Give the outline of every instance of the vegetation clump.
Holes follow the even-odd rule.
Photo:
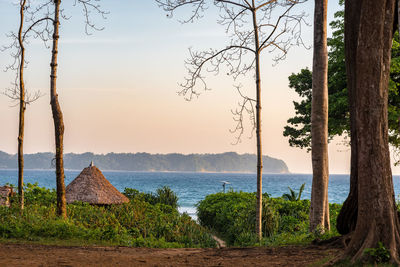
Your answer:
[[[368,255],[372,262],[379,263],[386,263],[390,261],[390,251],[386,248],[385,247],[382,242],[378,242],[378,246],[375,248],[368,248],[364,250],[364,252],[367,256]]]
[[[255,193],[239,192],[230,191],[226,193],[218,193],[209,195],[197,204],[198,220],[201,225],[210,229],[217,235],[224,239],[228,245],[239,246],[251,246],[260,244],[254,231],[255,221],[255,205],[256,197]],[[317,238],[323,239],[338,235],[336,231],[336,219],[342,205],[338,204],[330,204],[330,222],[332,226],[332,231],[323,235],[316,235],[309,232],[309,218],[310,200],[299,200],[298,195],[292,200],[288,200],[283,197],[271,198],[268,194],[264,193],[262,218],[263,236],[262,245],[276,245],[299,244],[308,243]]]
[[[55,190],[51,189],[41,188],[36,185],[28,184],[25,188],[26,207],[22,210],[16,205],[12,205],[11,208],[0,207],[0,240],[33,241],[43,243],[77,244],[82,245],[113,245],[139,247],[159,247],[163,248],[174,247],[215,247],[216,243],[209,232],[194,221],[186,214],[180,214],[177,209],[177,197],[167,186],[158,190],[156,195],[141,193],[137,190],[126,188],[125,195],[131,199],[129,203],[119,205],[101,206],[93,206],[86,203],[76,203],[67,205],[68,219],[62,219],[57,216],[55,200],[56,196]]]

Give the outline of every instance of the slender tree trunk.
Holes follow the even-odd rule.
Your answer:
[[[256,15],[256,10],[253,9],[252,11],[254,34],[255,41],[255,45],[256,79],[256,127],[257,149],[257,192],[256,215],[256,232],[260,242],[262,238],[262,171],[263,167],[262,158],[261,120],[261,89],[260,66],[260,59],[259,57],[260,53],[260,49],[257,20]],[[254,0],[253,1],[253,7],[255,7]]]
[[[26,0],[20,0],[20,25],[18,33],[18,39],[20,51],[19,78],[19,89],[20,93],[19,102],[19,123],[18,146],[18,187],[19,203],[21,210],[24,209],[24,192],[23,187],[24,157],[23,153],[24,131],[24,118],[26,106],[25,101],[25,96],[24,73],[25,53],[25,49],[23,41],[23,36],[24,15],[24,11],[26,3]]]
[[[54,14],[54,19],[53,23],[54,27],[53,34],[52,57],[51,64],[51,82],[50,89],[51,105],[55,129],[56,158],[56,175],[57,189],[56,187],[57,195],[57,214],[61,217],[66,218],[66,204],[65,191],[64,176],[63,147],[64,127],[63,116],[58,99],[58,95],[56,90],[57,70],[58,47],[59,33],[59,28],[60,20],[59,20],[61,0],[54,0],[54,5],[55,9]]]
[[[350,191],[337,218],[337,229],[340,234],[344,235],[354,231],[357,223],[358,203],[358,161],[357,138],[356,113],[357,93],[355,89],[356,87],[357,73],[356,56],[358,47],[359,29],[358,27],[352,27],[352,25],[360,25],[360,9],[362,8],[361,3],[357,3],[357,1],[349,1],[346,3],[345,14],[345,49],[347,81],[348,94],[350,114],[350,126],[351,148],[351,159],[350,182]]]
[[[328,152],[328,93],[327,78],[328,66],[327,43],[327,0],[315,0],[314,29],[314,46],[312,88],[312,155],[313,177],[311,198],[310,219],[310,231],[315,231],[319,226],[321,231],[330,230],[328,194],[329,171]]]
[[[356,75],[353,89],[357,99],[354,112],[357,134],[357,139],[352,141],[357,143],[358,203],[357,222],[356,227],[346,251],[346,255],[351,256],[353,260],[363,259],[367,255],[363,252],[367,248],[375,248],[380,241],[389,250],[392,261],[399,265],[400,233],[399,235],[400,226],[395,201],[388,143],[388,120],[387,116],[388,90],[393,24],[395,8],[395,0],[353,0],[345,3],[349,13],[360,12],[359,24],[345,22],[345,27],[350,27],[355,30],[346,30],[346,34],[358,32],[358,38],[351,38],[358,41],[352,44],[357,46],[356,51],[347,51],[351,46],[346,46],[346,54],[352,52],[355,56],[354,61],[347,64],[355,64]]]

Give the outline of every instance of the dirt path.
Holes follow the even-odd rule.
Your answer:
[[[216,236],[214,235],[212,236],[213,238],[217,243],[218,248],[225,248],[226,246],[226,245],[225,241],[224,241]]]
[[[211,249],[157,249],[141,248],[109,247],[60,247],[54,246],[32,245],[0,244],[0,266],[27,266],[31,267],[40,266],[147,266],[297,266],[306,267],[327,257],[332,257],[340,252],[338,249],[314,246],[302,247],[258,248],[233,248]]]

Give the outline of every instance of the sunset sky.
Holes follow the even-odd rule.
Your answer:
[[[256,153],[256,139],[248,139],[250,132],[246,132],[240,144],[233,145],[236,136],[228,131],[235,126],[231,113],[240,99],[233,86],[235,82],[225,75],[209,76],[208,83],[212,90],[202,93],[200,97],[189,102],[177,95],[178,83],[182,82],[186,72],[183,61],[188,57],[188,47],[198,50],[224,47],[229,41],[224,32],[224,28],[216,23],[216,10],[211,6],[204,18],[192,23],[182,25],[177,20],[189,14],[189,9],[184,10],[171,19],[151,0],[115,0],[101,2],[103,9],[109,11],[106,21],[94,16],[96,24],[106,29],[88,36],[85,33],[81,8],[70,5],[69,1],[63,1],[66,15],[72,17],[67,21],[62,21],[60,32],[58,91],[65,122],[65,152],[83,152],[106,153],[111,152],[188,153],[218,153],[230,151],[241,153]],[[288,75],[305,67],[311,67],[313,50],[307,50],[302,47],[294,47],[289,53],[286,60],[273,67],[270,54],[264,53],[262,59],[263,129],[263,154],[285,160],[291,172],[311,173],[310,154],[298,148],[291,148],[282,133],[286,120],[295,114],[292,101],[298,99],[296,93],[288,87]],[[49,74],[50,50],[44,48],[41,42],[33,40],[27,48],[29,65],[26,71],[26,84],[29,91],[39,90],[45,95],[27,108],[26,121],[25,153],[54,151],[53,125],[49,101]],[[10,153],[17,153],[18,108],[6,96],[0,95],[0,150]],[[9,0],[0,0],[0,45],[8,45],[7,32],[17,30],[18,8]],[[330,173],[349,173],[349,147],[339,145],[341,139],[335,139],[330,145]],[[0,92],[11,85],[13,73],[0,72]],[[313,0],[298,8],[309,14],[308,23],[312,22]],[[7,51],[0,53],[0,68],[4,68],[12,59]],[[307,45],[312,45],[312,27],[305,27],[302,32]],[[339,9],[337,1],[329,1],[329,22],[333,17],[333,13]],[[242,85],[253,90],[254,84],[247,80]]]

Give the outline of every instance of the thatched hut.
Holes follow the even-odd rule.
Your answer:
[[[13,188],[9,186],[2,186],[4,187],[0,187],[0,206],[5,206],[9,207],[10,205],[10,197],[12,197],[14,195]]]
[[[129,199],[118,191],[104,176],[100,170],[92,164],[88,167],[83,169],[83,170],[66,188],[66,199],[67,203],[72,203],[76,201],[85,202],[96,205],[103,205],[120,204],[129,202]]]

